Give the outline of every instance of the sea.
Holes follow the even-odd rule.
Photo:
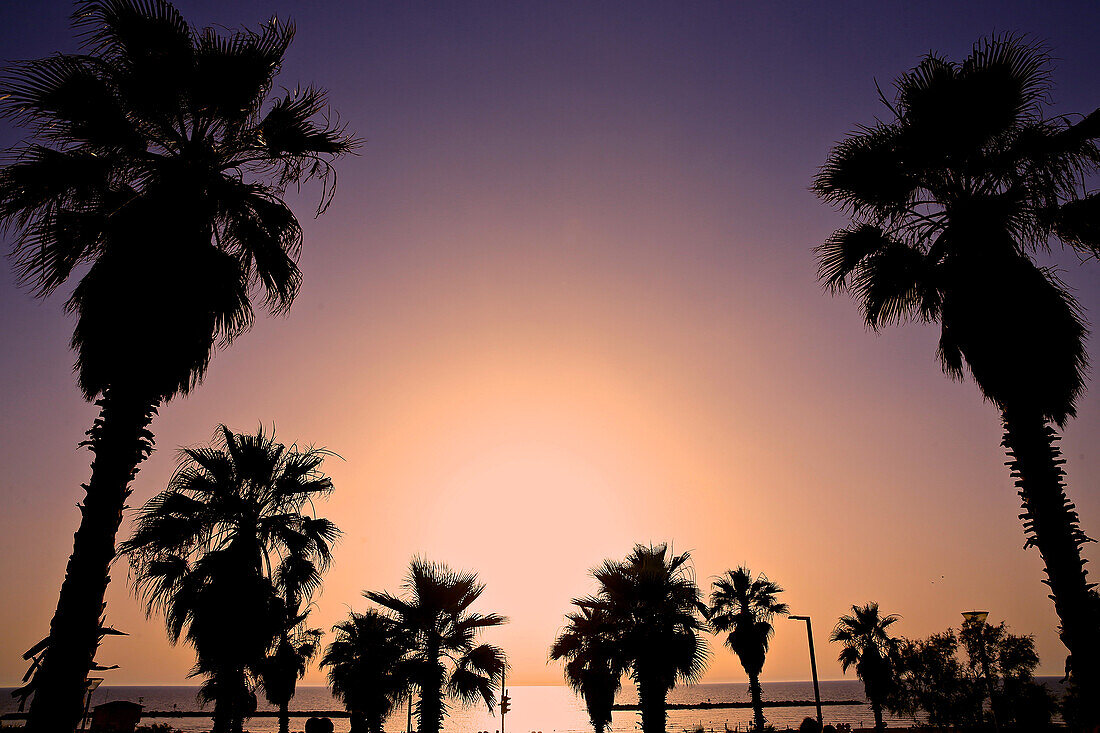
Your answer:
[[[582,700],[565,686],[508,686],[512,709],[506,716],[506,733],[588,733],[592,730]],[[141,703],[147,711],[201,711],[196,699],[197,686],[108,686],[94,691],[91,706],[113,700],[126,700]],[[821,701],[860,701],[856,704],[822,706],[825,723],[849,723],[854,728],[873,727],[873,717],[859,680],[820,681]],[[744,731],[749,725],[752,714],[751,708],[668,710],[668,733]],[[677,686],[668,696],[668,703],[749,702],[747,682]],[[453,705],[443,725],[444,733],[501,733],[499,709],[494,715],[483,704],[465,707]],[[302,711],[333,711],[342,709],[325,686],[299,686],[291,705],[291,731],[303,731],[307,717]],[[764,701],[814,700],[813,685],[809,682],[762,682]],[[806,706],[765,708],[765,718],[778,729],[797,728],[804,718],[817,716],[813,704]],[[212,728],[209,717],[142,717],[142,725],[164,722],[183,733],[203,733]],[[611,730],[621,732],[640,730],[639,712],[632,710],[614,711]],[[253,717],[245,726],[250,733],[274,733],[279,729],[276,717]],[[405,733],[408,712],[403,706],[385,723],[385,733]],[[0,688],[0,714],[15,712],[16,706],[10,695],[11,688]],[[625,684],[615,702],[629,704],[638,702],[634,687]],[[332,718],[336,733],[346,733],[351,725],[348,718]],[[1038,678],[1060,694],[1061,688],[1056,677]],[[893,718],[893,725],[910,725],[918,721]],[[272,711],[272,706],[261,700],[259,710]],[[15,721],[4,721],[3,726],[18,725]]]

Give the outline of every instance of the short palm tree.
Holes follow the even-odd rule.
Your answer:
[[[885,727],[882,716],[883,706],[893,687],[894,679],[892,660],[895,655],[897,641],[889,634],[888,628],[900,618],[893,614],[881,616],[878,603],[871,602],[863,606],[852,605],[852,613],[841,616],[830,637],[830,641],[842,643],[843,647],[838,658],[844,672],[853,667],[858,677],[863,681],[867,697],[870,702],[877,730]]]
[[[324,632],[319,629],[305,627],[306,614],[298,614],[296,608],[284,607],[287,619],[280,630],[274,645],[260,663],[257,669],[260,684],[267,700],[279,710],[279,733],[289,733],[289,704],[296,692],[296,684],[304,675],[310,663],[320,650],[320,645]]]
[[[726,645],[736,653],[749,679],[749,687],[754,713],[755,730],[762,731],[765,725],[759,679],[774,629],[772,623],[774,616],[788,613],[787,605],[778,601],[777,596],[784,589],[761,574],[755,580],[750,570],[742,566],[735,570],[728,570],[724,576],[714,581],[711,594],[710,623],[715,633],[728,633]]]
[[[445,565],[417,558],[412,561],[409,574],[404,584],[405,596],[399,597],[386,592],[365,591],[364,596],[390,611],[398,625],[413,639],[412,660],[413,680],[419,690],[417,712],[419,733],[439,733],[447,710],[446,698],[455,698],[466,705],[481,698],[492,712],[495,702],[495,690],[500,684],[505,665],[503,650],[488,644],[475,645],[478,634],[484,629],[506,623],[506,618],[493,613],[484,614],[469,610],[484,590],[475,573],[452,570]]]
[[[940,324],[939,354],[944,372],[958,379],[968,370],[984,396],[1001,412],[1009,464],[1021,497],[1027,545],[1039,548],[1061,626],[1061,638],[1072,655],[1074,679],[1092,705],[1092,725],[1100,722],[1100,625],[1100,599],[1090,589],[1080,547],[1088,541],[1065,491],[1056,431],[1075,415],[1075,404],[1084,390],[1086,325],[1079,305],[1051,269],[1036,261],[1054,238],[1093,256],[1100,251],[1100,196],[1084,196],[1084,180],[1100,168],[1100,110],[1071,125],[1070,117],[1048,117],[1043,107],[1051,89],[1049,58],[1041,49],[1010,36],[981,41],[961,64],[930,54],[896,82],[896,99],[886,103],[892,119],[856,130],[832,151],[813,184],[818,195],[849,213],[854,221],[817,248],[821,278],[829,289],[849,291],[859,303],[867,324],[874,329],[906,320]]]
[[[417,662],[411,658],[413,639],[405,629],[393,619],[374,610],[361,614],[351,613],[350,618],[333,627],[336,637],[326,648],[320,666],[328,669],[328,676],[334,696],[342,702],[351,716],[352,733],[382,733],[384,722],[398,704],[407,699],[414,681]]]
[[[214,733],[239,733],[243,720],[255,709],[254,681],[269,651],[277,647],[287,630],[287,619],[294,611],[287,598],[305,600],[318,588],[340,531],[330,522],[305,511],[332,490],[332,482],[319,471],[327,450],[286,448],[260,429],[255,435],[237,434],[220,425],[218,442],[210,447],[182,449],[180,463],[166,490],[151,499],[140,512],[133,536],[120,546],[120,552],[128,555],[133,569],[135,590],[144,598],[148,614],[163,613],[172,643],[185,634],[199,658],[193,674],[204,676],[203,697],[214,702]]]
[[[357,143],[339,125],[329,125],[324,92],[313,88],[271,97],[272,86],[295,29],[274,20],[256,31],[196,30],[165,0],[75,0],[74,25],[85,43],[81,53],[55,55],[9,66],[0,77],[0,114],[29,130],[30,141],[4,154],[12,162],[0,170],[0,223],[17,230],[13,254],[17,275],[37,297],[45,297],[74,284],[65,308],[77,317],[72,340],[80,389],[101,408],[86,442],[94,456],[74,543],[49,636],[27,694],[34,693],[28,728],[49,733],[74,729],[81,715],[86,676],[94,658],[108,574],[130,482],[154,444],[149,425],[160,404],[195,387],[203,378],[215,347],[227,345],[253,323],[255,296],[274,314],[288,310],[302,282],[296,262],[302,241],[301,226],[281,198],[285,188],[315,177],[332,184],[332,160],[352,151]],[[321,209],[330,201],[332,186],[325,185]]]
[[[623,668],[620,658],[615,625],[606,609],[581,606],[578,611],[567,614],[568,624],[549,650],[551,660],[566,660],[564,675],[569,686],[583,698],[595,733],[605,733],[612,721],[612,710],[615,696],[621,687]]]
[[[704,628],[703,618],[707,610],[691,572],[690,553],[672,554],[664,544],[653,547],[638,545],[624,561],[607,560],[591,572],[599,585],[596,595],[574,601],[578,606],[606,614],[615,631],[620,663],[637,685],[643,733],[664,733],[666,726],[666,697],[677,681],[696,682],[706,669],[707,647],[700,633]]]

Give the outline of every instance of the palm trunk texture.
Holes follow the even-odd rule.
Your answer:
[[[105,592],[110,579],[109,567],[115,556],[115,542],[130,484],[137,473],[139,465],[153,450],[153,436],[147,428],[156,412],[156,403],[136,398],[111,388],[97,403],[101,411],[88,433],[86,444],[94,454],[89,482],[83,486],[87,496],[79,507],[82,516],[50,628],[49,644],[36,677],[27,730],[34,733],[60,733],[74,731],[82,718],[86,681],[98,647]]]
[[[882,730],[886,727],[883,722],[882,711],[882,705],[877,699],[870,701],[875,722],[875,730]]]
[[[288,701],[281,701],[279,708],[279,729],[280,733],[289,733],[289,720]]]
[[[749,674],[749,687],[752,705],[754,713],[754,730],[763,732],[766,721],[763,714],[762,699],[762,692],[758,674]]]
[[[1060,638],[1071,654],[1072,678],[1080,705],[1081,725],[1087,730],[1100,723],[1100,640],[1100,601],[1088,582],[1080,547],[1091,540],[1080,530],[1077,512],[1065,493],[1063,463],[1057,444],[1059,437],[1042,416],[1036,413],[1005,410],[1003,418],[1005,429],[1003,444],[1010,460],[1007,462],[1022,500],[1026,546],[1037,546],[1044,562],[1050,594],[1060,621]]]
[[[418,709],[418,733],[439,733],[442,727],[443,711],[443,671],[438,662],[438,654],[429,652],[429,657],[432,661],[430,678],[422,680],[421,691]]]
[[[650,680],[646,676],[642,676],[638,683],[639,706],[641,714],[641,724],[643,733],[665,733],[667,720],[666,703],[667,692],[662,683]]]

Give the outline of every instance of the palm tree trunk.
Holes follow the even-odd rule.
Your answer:
[[[870,701],[875,722],[875,730],[883,730],[885,726],[882,715],[882,706],[880,701],[877,698]]]
[[[289,721],[288,702],[284,700],[280,702],[279,711],[279,733],[289,733]]]
[[[754,714],[754,729],[758,731],[763,731],[766,721],[763,713],[762,700],[762,692],[758,673],[749,673],[749,688]]]
[[[1089,539],[1080,528],[1077,512],[1065,493],[1063,463],[1057,444],[1058,436],[1038,412],[1005,410],[1003,415],[1005,430],[1003,444],[1010,459],[1008,463],[1022,499],[1024,527],[1028,546],[1037,546],[1044,562],[1048,585],[1060,620],[1060,638],[1070,652],[1075,697],[1079,700],[1082,728],[1087,729],[1100,723],[1100,656],[1095,653],[1100,647],[1100,599],[1090,588],[1080,549]]]
[[[157,402],[141,399],[113,387],[96,404],[101,408],[85,443],[94,455],[89,483],[83,485],[86,495],[80,508],[81,517],[50,631],[49,644],[35,678],[35,689],[26,730],[35,733],[58,733],[75,730],[82,715],[86,677],[93,664],[100,637],[99,632],[106,588],[109,582],[109,567],[115,556],[115,541],[130,483],[138,471],[138,466],[153,450],[153,436],[147,429],[157,410]]]
[[[420,680],[420,697],[417,711],[418,733],[440,733],[443,717],[443,670],[439,663],[439,656],[438,652],[429,651],[428,655],[430,672],[426,679]]]
[[[649,675],[641,674],[638,680],[638,686],[639,706],[641,714],[641,722],[643,733],[665,733],[667,720],[666,705],[667,692],[663,684],[654,680]]]

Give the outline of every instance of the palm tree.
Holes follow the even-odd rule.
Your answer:
[[[750,570],[743,566],[735,570],[728,570],[724,576],[714,581],[711,595],[710,622],[715,633],[728,633],[726,645],[736,653],[749,678],[749,687],[754,713],[755,730],[763,731],[765,727],[759,678],[773,632],[772,619],[776,614],[783,615],[788,613],[788,606],[778,601],[777,596],[784,589],[761,574],[754,580]]]
[[[301,226],[281,198],[285,188],[316,177],[324,182],[319,212],[332,200],[333,161],[358,145],[342,126],[330,124],[323,90],[311,88],[269,97],[295,28],[274,20],[256,31],[196,30],[165,0],[75,0],[74,23],[85,45],[80,54],[60,54],[9,66],[0,77],[0,114],[29,129],[31,140],[5,153],[12,163],[0,170],[0,223],[18,231],[12,255],[19,278],[38,297],[49,296],[76,279],[65,307],[77,320],[72,340],[80,389],[101,408],[85,443],[94,454],[78,527],[49,636],[27,694],[34,693],[28,728],[51,733],[74,729],[81,715],[85,678],[94,658],[108,572],[130,482],[154,445],[149,425],[161,404],[194,388],[203,378],[215,347],[227,345],[253,323],[255,296],[274,314],[288,311],[302,280],[296,262],[302,241]]]
[[[1009,464],[1021,497],[1027,545],[1038,547],[1061,624],[1061,638],[1073,657],[1073,677],[1093,706],[1092,723],[1100,722],[1095,701],[1100,700],[1100,658],[1092,651],[1100,647],[1100,598],[1091,592],[1080,548],[1087,540],[1065,491],[1056,431],[1074,416],[1076,402],[1084,390],[1086,325],[1079,305],[1051,269],[1036,262],[1053,238],[1093,255],[1100,252],[1100,196],[1082,197],[1085,178],[1100,168],[1100,110],[1072,125],[1067,117],[1047,117],[1043,107],[1051,88],[1048,55],[1013,35],[981,41],[961,64],[930,54],[896,82],[896,101],[883,99],[893,119],[857,129],[832,151],[813,184],[817,195],[848,212],[854,221],[817,248],[821,279],[830,290],[852,293],[872,330],[906,320],[940,324],[939,354],[944,372],[959,379],[967,369],[984,396],[1001,412]]]
[[[578,606],[606,614],[615,630],[619,661],[637,685],[643,733],[664,733],[666,722],[666,697],[678,680],[693,682],[699,679],[706,667],[707,647],[699,632],[705,627],[701,617],[707,612],[689,565],[690,553],[671,554],[665,544],[647,547],[639,544],[624,561],[607,560],[591,572],[599,585],[596,595],[574,601]]]
[[[409,658],[414,642],[405,629],[393,619],[374,610],[361,614],[351,613],[350,618],[333,627],[336,637],[327,647],[319,666],[329,668],[328,677],[335,697],[341,700],[350,714],[353,733],[382,733],[384,722],[396,706],[408,698],[417,662]]]
[[[145,599],[147,614],[163,613],[171,642],[175,643],[184,635],[196,650],[197,662],[192,674],[206,677],[202,693],[204,701],[214,701],[214,733],[240,732],[243,720],[255,709],[254,678],[263,667],[268,651],[280,644],[298,603],[306,600],[319,588],[322,574],[331,562],[331,547],[340,532],[330,521],[305,513],[306,507],[332,491],[332,483],[319,469],[328,451],[312,448],[302,450],[284,447],[261,429],[254,435],[237,434],[220,425],[218,441],[211,447],[182,449],[180,463],[166,490],[149,500],[140,512],[133,536],[119,548],[130,557],[136,591]]]
[[[893,686],[894,678],[892,660],[896,653],[896,640],[889,635],[888,628],[900,618],[895,615],[880,616],[878,602],[870,602],[863,607],[852,605],[852,613],[841,616],[830,637],[830,641],[844,644],[839,657],[843,672],[854,666],[857,676],[862,680],[874,714],[876,730],[885,727],[882,717],[883,705]]]
[[[468,610],[484,590],[475,573],[451,570],[444,564],[414,558],[404,585],[405,598],[382,592],[366,591],[363,596],[394,613],[397,624],[413,639],[412,660],[413,680],[420,692],[417,712],[419,733],[439,733],[447,710],[445,698],[455,698],[466,705],[481,698],[492,712],[495,702],[494,689],[499,686],[505,667],[503,650],[488,644],[475,645],[476,638],[482,629],[506,623],[506,618],[496,614],[482,614]]]
[[[289,733],[289,703],[295,694],[297,681],[303,677],[310,663],[320,650],[320,643],[324,633],[319,629],[304,627],[306,614],[299,615],[287,610],[289,626],[284,624],[273,647],[257,668],[260,683],[267,701],[279,709],[279,733]]]
[[[581,606],[578,611],[567,614],[568,625],[555,641],[550,650],[551,660],[566,660],[564,674],[569,686],[583,697],[595,733],[604,733],[612,721],[612,709],[615,697],[621,686],[621,678],[624,670],[619,658],[619,649],[616,636],[616,627],[606,609]]]

